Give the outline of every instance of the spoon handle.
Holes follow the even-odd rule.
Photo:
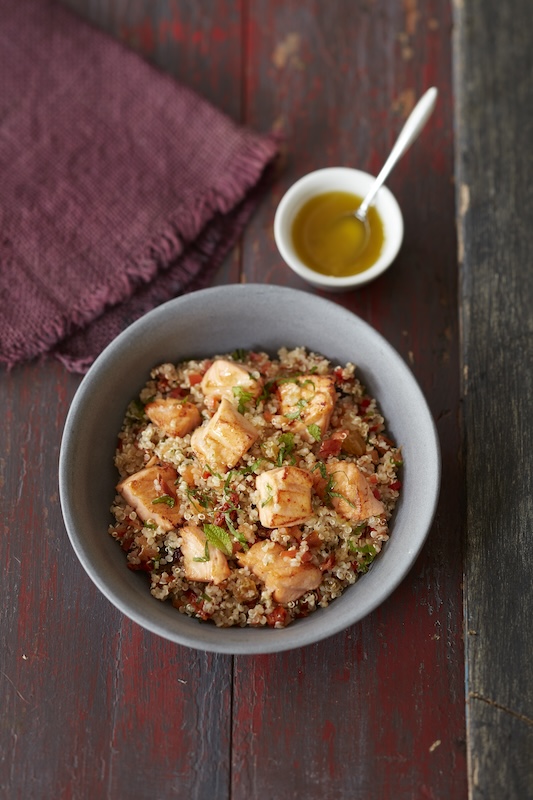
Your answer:
[[[434,109],[438,93],[437,88],[433,87],[425,92],[412,111],[405,123],[387,159],[370,190],[364,199],[357,212],[358,216],[365,217],[369,207],[378,191],[398,161],[416,139],[428,120]]]

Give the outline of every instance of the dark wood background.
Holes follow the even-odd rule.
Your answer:
[[[468,501],[466,527],[465,580],[468,728],[472,797],[477,798],[533,798],[533,433],[532,414],[533,384],[533,207],[533,9],[528,0],[500,4],[475,0],[458,4],[455,73],[457,92],[457,192],[459,220],[461,296],[463,429]]]
[[[248,0],[68,0],[68,6],[207,98],[236,120],[263,132],[275,130],[284,135],[283,158],[275,184],[215,280],[220,283],[251,280],[307,288],[281,263],[272,236],[273,211],[286,188],[299,176],[317,167],[341,164],[377,172],[413,104],[429,85],[439,86],[439,103],[427,129],[387,182],[404,209],[406,240],[395,266],[361,291],[331,297],[378,328],[409,363],[431,406],[442,443],[443,479],[439,509],[428,542],[408,577],[386,603],[358,625],[315,646],[279,655],[235,658],[187,650],[149,634],[117,612],[89,581],[68,543],[58,502],[57,465],[62,426],[79,380],[53,361],[34,363],[0,375],[2,532],[0,796],[4,798],[126,798],[274,798],[345,799],[418,798],[436,800],[466,797],[468,782],[472,798],[533,798],[533,691],[531,683],[531,492],[532,238],[532,84],[531,11],[528,0],[457,0],[454,7],[444,0]]]

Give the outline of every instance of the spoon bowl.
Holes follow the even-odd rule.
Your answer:
[[[350,215],[354,222],[360,223],[360,225],[355,226],[359,229],[357,246],[353,254],[354,259],[365,249],[370,238],[370,225],[368,219],[367,214],[360,211],[361,207],[360,207]]]

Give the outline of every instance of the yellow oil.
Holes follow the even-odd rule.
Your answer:
[[[374,265],[380,256],[384,239],[383,223],[374,206],[370,208],[367,216],[370,232],[368,239],[364,244],[364,231],[362,223],[346,214],[357,210],[364,198],[345,192],[334,191],[317,195],[307,201],[299,211],[293,223],[292,232],[293,245],[299,258],[311,269],[322,274],[338,277],[345,277],[361,273]]]

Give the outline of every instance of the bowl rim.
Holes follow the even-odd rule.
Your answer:
[[[390,189],[385,185],[380,187],[373,204],[378,206],[384,218],[384,224],[388,226],[388,245],[374,265],[360,273],[351,276],[341,277],[331,276],[316,272],[304,264],[293,251],[287,242],[288,233],[284,231],[286,217],[292,212],[295,205],[299,208],[304,201],[298,202],[298,195],[310,185],[323,183],[322,188],[317,185],[317,192],[329,191],[325,183],[334,184],[335,179],[350,177],[356,181],[368,184],[368,188],[362,191],[364,195],[376,177],[367,172],[349,167],[336,166],[317,169],[302,176],[289,187],[282,197],[276,209],[274,220],[274,236],[277,247],[285,263],[297,274],[313,286],[333,290],[348,290],[363,286],[382,275],[391,265],[397,256],[403,241],[404,233],[404,221],[400,206]],[[386,205],[387,213],[383,213]]]
[[[441,474],[440,446],[435,423],[421,389],[406,362],[378,331],[355,314],[330,300],[297,289],[265,284],[230,284],[196,291],[164,303],[141,317],[116,337],[97,358],[81,382],[71,404],[64,427],[59,458],[59,479],[60,501],[68,537],[82,566],[95,585],[119,611],[145,629],[175,643],[204,651],[240,655],[251,655],[280,652],[314,644],[335,634],[360,621],[385,601],[404,579],[411,569],[429,534],[438,503]],[[281,294],[295,302],[303,297],[324,312],[326,308],[372,338],[381,351],[387,352],[407,381],[410,390],[416,397],[424,417],[424,429],[431,458],[432,477],[428,485],[431,499],[426,509],[424,521],[415,540],[410,542],[408,560],[385,585],[379,586],[360,613],[331,614],[333,603],[284,629],[274,629],[275,639],[268,635],[270,631],[245,628],[217,628],[195,620],[186,619],[199,625],[197,636],[193,625],[185,634],[152,619],[152,605],[147,612],[135,608],[122,597],[111,570],[92,562],[89,544],[85,541],[76,521],[76,504],[71,490],[73,477],[72,470],[77,455],[75,434],[77,426],[82,423],[84,411],[98,387],[99,374],[111,369],[126,345],[129,350],[136,337],[141,337],[157,322],[175,314],[189,303],[200,305],[205,298],[220,298],[221,292],[249,302],[252,295],[259,301],[263,297],[275,302]],[[325,616],[324,612],[328,612],[329,625],[314,628],[315,613]],[[146,596],[156,602],[147,591]],[[248,642],[244,637],[250,634]]]

